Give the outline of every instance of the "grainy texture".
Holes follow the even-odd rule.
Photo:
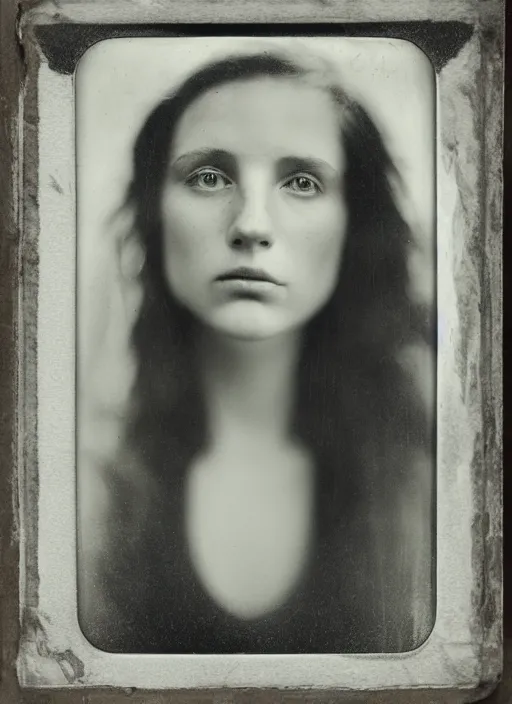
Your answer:
[[[18,171],[20,164],[18,157],[18,122],[19,92],[22,75],[22,53],[16,39],[15,28],[18,9],[13,1],[0,2],[0,251],[0,502],[0,618],[1,650],[1,702],[16,702],[16,680],[13,665],[16,657],[18,644],[18,576],[19,544],[16,520],[17,502],[17,410],[18,344],[17,297],[19,278],[18,235]]]
[[[208,36],[212,34],[211,24],[186,24],[175,30],[174,25],[126,24],[72,24],[64,22],[57,24],[38,25],[35,32],[36,39],[51,69],[64,74],[72,74],[80,58],[95,43],[114,36],[118,38],[131,37]],[[438,22],[426,21],[378,23],[373,21],[365,23],[329,24],[322,23],[314,26],[315,35],[326,36],[356,37],[362,35],[369,37],[389,37],[411,41],[426,53],[437,72],[451,59],[455,57],[473,33],[473,25],[462,22]],[[214,33],[229,36],[238,35],[265,36],[270,33],[299,35],[311,33],[311,24],[295,24],[253,25],[249,28],[246,24],[217,26]]]
[[[37,515],[26,508],[36,505],[38,500],[37,399],[38,384],[37,375],[37,333],[39,256],[38,245],[39,220],[38,215],[38,121],[37,66],[40,58],[34,46],[27,43],[23,52],[24,67],[23,94],[23,161],[22,165],[23,191],[20,201],[20,230],[19,253],[22,270],[20,285],[20,328],[19,347],[22,357],[20,372],[20,395],[18,407],[20,414],[20,430],[23,434],[18,472],[21,480],[20,507],[23,517],[22,546],[37,545]],[[24,600],[29,609],[37,607],[37,595],[39,583],[37,557],[29,550],[25,550],[23,555],[26,575]],[[22,630],[27,627],[24,613],[22,615]]]
[[[504,41],[503,28],[488,26],[484,20],[482,24],[482,64],[480,77],[483,93],[480,133],[484,139],[482,159],[482,215],[480,260],[481,264],[481,306],[482,324],[480,340],[481,348],[480,374],[482,401],[482,454],[480,460],[482,471],[478,488],[481,501],[482,545],[480,553],[475,540],[474,570],[483,565],[480,608],[482,616],[482,687],[491,677],[490,672],[499,655],[501,643],[503,565],[502,567],[502,513],[503,403],[502,348],[503,342],[502,283],[502,195],[503,175],[502,160],[503,138],[503,106],[498,97],[498,88],[504,85]]]
[[[464,21],[473,22],[484,13],[495,17],[502,4],[500,0],[452,0],[442,3],[437,0],[396,1],[380,0],[301,0],[291,3],[268,0],[190,0],[154,0],[150,3],[133,0],[124,0],[121,13],[119,4],[112,0],[101,2],[94,0],[66,0],[34,2],[29,0],[23,4],[26,9],[25,22],[47,23],[72,21],[77,22],[175,23],[184,22],[208,23],[213,22],[304,22],[319,23],[364,22],[371,18],[373,22],[423,20]]]
[[[501,298],[501,160],[502,112],[498,96],[502,78],[502,39],[496,19],[501,3],[494,0],[402,3],[383,0],[334,2],[327,0],[302,1],[288,5],[284,2],[230,2],[157,0],[151,4],[125,0],[122,14],[116,2],[61,0],[57,3],[26,2],[22,24],[26,28],[35,21],[49,24],[73,21],[102,22],[208,22],[223,19],[238,23],[264,19],[268,22],[322,22],[363,21],[371,16],[373,21],[441,19],[474,22],[480,10],[481,65],[475,94],[469,98],[479,105],[477,131],[484,140],[479,160],[479,177],[482,199],[478,206],[478,224],[468,242],[480,292],[480,315],[476,318],[481,340],[476,367],[472,369],[475,402],[480,408],[481,433],[474,467],[478,500],[474,528],[475,604],[482,612],[474,627],[482,642],[481,688],[475,693],[443,692],[442,702],[475,701],[488,693],[499,656],[501,575],[500,537],[501,529]],[[33,44],[25,43],[26,56],[16,40],[17,7],[13,0],[0,0],[0,153],[7,156],[0,171],[1,196],[0,283],[0,395],[2,406],[0,418],[0,500],[0,626],[2,642],[0,701],[54,704],[94,704],[125,701],[141,704],[161,704],[165,702],[264,703],[334,702],[342,699],[335,693],[302,694],[275,690],[168,693],[98,690],[39,692],[18,690],[14,663],[18,644],[18,539],[16,523],[18,350],[24,346],[24,440],[25,487],[31,492],[21,500],[32,507],[37,505],[36,409],[35,388],[37,289],[37,158],[37,101],[35,81],[38,56]],[[344,701],[383,704],[425,704],[441,700],[433,692],[409,691],[374,694],[345,694]],[[17,116],[19,90],[27,62],[31,69],[25,85],[29,99],[24,102],[24,151],[28,157],[24,165],[16,158],[18,147]],[[23,165],[25,205],[18,211],[31,221],[25,231],[35,238],[23,240],[23,277],[20,272],[17,196],[18,169]],[[27,562],[28,616],[37,608],[37,564]],[[24,517],[24,538],[34,545],[37,538],[37,516],[32,514]],[[18,285],[23,278],[23,343],[17,333]],[[510,701],[510,682],[488,700],[500,704]],[[28,630],[35,620],[25,617],[24,626]]]
[[[458,317],[461,323],[460,339],[455,340],[456,365],[463,397],[459,410],[468,412],[468,422],[473,429],[471,469],[474,502],[472,531],[473,589],[472,641],[479,650],[479,695],[484,696],[492,690],[496,663],[500,660],[502,607],[501,516],[502,407],[501,346],[502,322],[501,299],[502,282],[501,277],[502,254],[501,249],[502,157],[503,119],[499,88],[503,85],[503,37],[499,26],[482,22],[477,31],[478,51],[472,54],[473,69],[462,64],[456,72],[442,73],[439,78],[441,109],[441,136],[444,154],[454,159],[459,201],[454,215],[453,232],[456,255],[453,263],[457,292]],[[460,98],[452,99],[457,92]]]

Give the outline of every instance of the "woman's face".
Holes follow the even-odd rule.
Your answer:
[[[261,78],[227,84],[208,91],[187,108],[177,125],[171,149],[169,167],[162,193],[161,207],[165,277],[173,295],[198,319],[216,331],[240,339],[264,339],[301,326],[308,322],[329,299],[336,284],[345,234],[347,216],[342,191],[344,159],[340,142],[340,122],[336,107],[327,93],[293,79]]]

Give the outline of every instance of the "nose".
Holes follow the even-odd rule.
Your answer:
[[[235,249],[251,249],[256,248],[267,249],[272,247],[274,241],[271,217],[269,211],[269,194],[266,188],[261,184],[253,184],[253,188],[248,188],[244,193],[240,193],[240,201],[229,234],[229,246]]]

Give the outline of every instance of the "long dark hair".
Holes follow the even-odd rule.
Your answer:
[[[158,542],[155,507],[165,487],[177,486],[205,439],[204,407],[189,351],[191,316],[173,300],[163,274],[160,199],[174,131],[186,108],[203,93],[225,83],[269,76],[313,82],[329,92],[342,114],[340,136],[347,163],[343,197],[349,212],[343,258],[337,285],[329,302],[307,327],[300,368],[294,431],[312,452],[319,469],[322,522],[329,542],[334,583],[339,573],[351,574],[350,598],[365,615],[363,633],[355,650],[399,651],[417,647],[428,634],[433,619],[432,540],[432,424],[412,374],[403,366],[403,353],[412,347],[432,344],[430,311],[413,301],[408,266],[413,236],[398,208],[394,188],[399,179],[377,127],[362,106],[321,73],[287,56],[265,53],[229,57],[201,68],[152,111],[139,133],[134,150],[133,175],[124,206],[133,213],[133,227],[128,236],[136,239],[145,255],[140,277],[142,301],[132,334],[132,345],[138,365],[119,455],[111,468],[114,499],[109,511],[108,548],[97,578],[114,602],[121,603],[130,582],[126,576],[131,569],[145,575],[153,569],[145,560],[150,543]]]

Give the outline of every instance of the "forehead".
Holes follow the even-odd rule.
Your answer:
[[[326,91],[306,84],[296,79],[280,78],[257,78],[244,81],[239,81],[213,88],[201,96],[185,110],[177,126],[172,144],[172,156],[176,158],[190,151],[209,148],[226,150],[239,157],[256,157],[307,156],[320,158],[330,162],[336,168],[341,168],[340,119],[339,112],[332,98]]]

